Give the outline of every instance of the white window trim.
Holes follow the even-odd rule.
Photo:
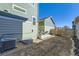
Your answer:
[[[21,13],[26,14],[27,10],[17,5],[13,4],[12,3],[12,8],[13,10]],[[18,6],[17,7],[22,9],[26,11],[24,12],[20,11],[15,9],[14,6]]]

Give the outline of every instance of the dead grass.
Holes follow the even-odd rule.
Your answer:
[[[47,40],[45,40],[37,44],[33,44],[28,46],[29,47],[25,47],[19,50],[18,51],[11,54],[9,55],[14,56],[57,56],[68,55],[66,56],[71,55],[70,49],[72,48],[72,40],[71,42],[70,38],[65,38],[67,37],[63,38],[65,37],[53,37],[55,38],[51,38]]]

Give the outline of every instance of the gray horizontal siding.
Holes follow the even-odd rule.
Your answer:
[[[14,38],[17,38],[18,40],[21,40],[22,37],[22,22],[21,21],[12,21],[12,20],[8,20],[8,19],[2,19],[2,18],[0,19],[0,36],[2,36],[2,34],[14,34],[14,35],[12,35],[10,37],[14,37]],[[15,34],[14,33],[15,33]],[[8,37],[8,36],[7,36]]]

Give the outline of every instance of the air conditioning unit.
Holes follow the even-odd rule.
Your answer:
[[[4,52],[5,51],[12,49],[16,47],[16,39],[12,38],[6,38],[4,39],[0,39],[0,53]]]

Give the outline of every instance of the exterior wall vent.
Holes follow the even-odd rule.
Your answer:
[[[17,5],[14,4],[12,5],[13,9],[14,10],[18,12],[26,13],[26,10],[23,8]]]

